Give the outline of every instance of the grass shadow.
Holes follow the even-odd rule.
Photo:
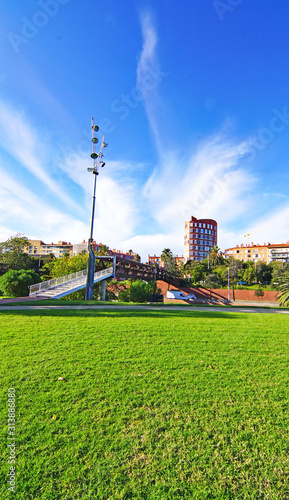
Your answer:
[[[31,310],[0,310],[1,315],[29,316],[58,317],[111,317],[130,318],[134,317],[153,318],[172,318],[176,317],[189,318],[202,318],[235,319],[244,313],[227,312],[217,311],[197,311],[187,310],[181,311],[169,310],[165,311],[149,310],[121,310],[117,309],[108,311],[101,309],[42,309],[39,308]]]

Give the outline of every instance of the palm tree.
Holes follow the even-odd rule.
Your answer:
[[[213,263],[214,265],[215,268],[218,262],[219,264],[222,260],[222,256],[220,248],[216,245],[214,245],[211,249],[209,254],[208,257]]]
[[[278,301],[280,306],[285,306],[285,307],[289,306],[289,282],[285,282],[287,283],[282,284],[280,288],[280,292],[281,291],[278,297]]]
[[[161,261],[163,262],[166,269],[169,267],[173,260],[173,255],[172,251],[168,248],[165,248],[162,252],[161,257]]]

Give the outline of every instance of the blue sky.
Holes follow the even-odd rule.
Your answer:
[[[217,219],[219,228],[218,245],[222,249],[249,241],[243,235],[251,231],[250,243],[277,243],[289,241],[289,198],[288,194],[289,168],[289,12],[288,1],[241,0],[125,1],[77,0],[12,1],[3,3],[0,25],[0,205],[1,209],[0,242],[17,232],[48,242],[62,240],[77,243],[89,237],[93,175],[86,171],[91,165],[91,116],[100,127],[99,138],[104,134],[108,147],[105,151],[105,166],[98,177],[94,239],[115,248],[137,251],[146,260],[148,253],[159,253],[167,246],[177,255],[183,255],[184,221],[192,216]]]

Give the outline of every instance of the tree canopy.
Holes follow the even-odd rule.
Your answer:
[[[0,277],[0,289],[2,294],[13,297],[23,297],[29,295],[29,286],[37,283],[41,282],[41,278],[35,271],[31,270],[10,270]]]
[[[21,233],[17,233],[15,236],[12,236],[5,241],[0,243],[0,262],[5,265],[8,270],[12,270],[31,269],[34,265],[33,259],[23,250],[29,246],[29,241],[27,237]]]

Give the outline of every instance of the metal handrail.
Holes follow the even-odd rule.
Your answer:
[[[49,280],[29,286],[29,295],[33,295],[40,292],[55,288],[67,283],[71,283],[71,288],[75,287],[75,281],[79,280],[79,281],[86,277],[87,269],[74,273],[68,275],[53,279]],[[113,266],[110,267],[97,272],[94,275],[94,279],[113,273]]]

